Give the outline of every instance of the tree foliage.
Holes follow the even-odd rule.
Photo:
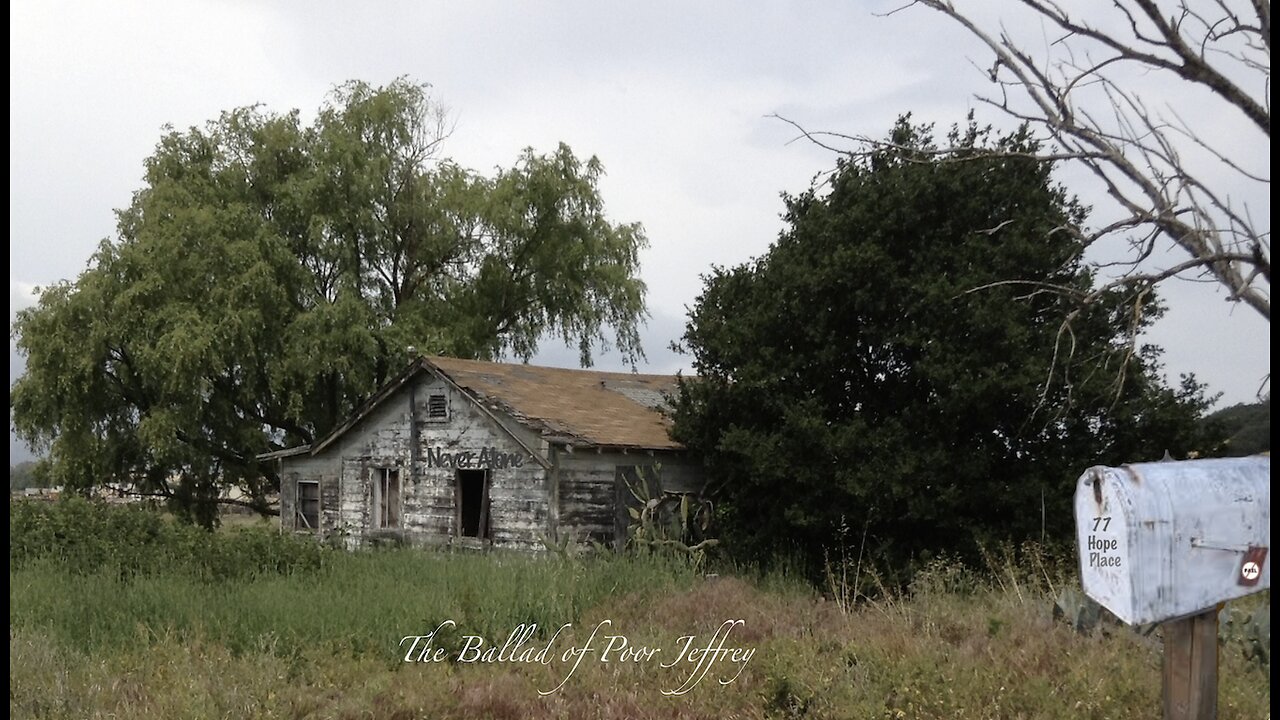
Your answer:
[[[229,111],[202,128],[167,132],[145,165],[144,186],[118,215],[118,237],[103,242],[80,278],[44,289],[36,306],[19,314],[13,330],[28,367],[10,392],[16,431],[35,446],[48,448],[51,474],[72,487],[121,478],[175,500],[178,507],[212,523],[211,501],[225,485],[240,485],[260,502],[277,481],[253,457],[266,450],[310,441],[327,432],[405,362],[405,350],[489,359],[509,354],[526,360],[548,334],[578,345],[583,363],[611,340],[630,359],[639,354],[638,325],[646,312],[637,254],[646,242],[640,225],[609,222],[598,190],[602,167],[594,157],[582,162],[565,144],[547,155],[525,150],[512,166],[485,177],[438,156],[447,132],[445,114],[424,87],[401,79],[382,88],[355,81],[338,87],[309,126],[296,112],[275,115],[255,106]]]
[[[986,538],[1066,538],[1072,522],[1070,500],[1075,480],[1091,464],[1158,459],[1166,450],[1182,456],[1208,442],[1195,420],[1208,403],[1193,378],[1169,389],[1158,378],[1157,349],[1129,355],[1130,308],[1118,292],[1105,294],[1080,315],[1069,338],[1059,336],[1068,297],[1000,282],[1029,272],[1056,285],[1088,290],[1095,278],[1081,263],[1076,228],[1086,212],[1050,179],[1051,164],[1032,157],[1039,148],[1024,129],[999,138],[973,124],[950,131],[942,153],[930,128],[902,119],[875,152],[843,159],[826,189],[786,198],[785,229],[766,255],[744,266],[714,269],[692,309],[683,342],[692,353],[697,380],[682,382],[675,415],[675,437],[704,454],[733,547],[758,556],[796,550],[815,563],[843,526],[866,535],[867,551],[896,562],[925,550],[970,552]],[[1138,324],[1150,322],[1160,310],[1148,303]],[[1067,343],[1075,352],[1053,354]]]

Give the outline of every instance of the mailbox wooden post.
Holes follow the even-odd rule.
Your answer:
[[[1086,594],[1127,624],[1163,623],[1164,646],[1162,703],[1165,720],[1211,720],[1216,718],[1218,665],[1217,612],[1220,603],[1270,588],[1270,567],[1266,561],[1270,543],[1270,456],[1239,458],[1179,461],[1091,468],[1079,479],[1074,500],[1082,584]]]
[[[1218,677],[1218,614],[1216,608],[1190,617],[1163,623],[1162,701],[1164,718],[1168,720],[1211,720],[1217,717]]]

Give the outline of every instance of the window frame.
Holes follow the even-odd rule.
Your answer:
[[[307,479],[297,479],[295,483],[294,512],[294,524],[295,530],[307,532],[318,532],[321,528],[323,503],[319,480]],[[314,526],[310,521],[303,502],[308,503],[314,502]],[[304,496],[303,485],[314,487],[314,497]]]
[[[372,505],[371,509],[372,519],[372,528],[376,530],[399,530],[404,528],[403,505],[403,474],[399,467],[389,466],[371,468],[374,472],[371,478]],[[391,477],[395,479],[395,492],[389,493]],[[390,493],[395,495],[394,500],[390,504],[387,497]]]

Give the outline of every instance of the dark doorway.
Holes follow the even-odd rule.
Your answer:
[[[489,474],[487,470],[458,470],[456,491],[459,514],[459,535],[463,537],[474,537],[488,540],[492,539],[491,526],[489,515]]]

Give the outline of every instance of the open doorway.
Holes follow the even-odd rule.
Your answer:
[[[492,535],[489,508],[489,472],[485,470],[463,470],[459,469],[456,478],[456,501],[459,536],[492,540]]]

